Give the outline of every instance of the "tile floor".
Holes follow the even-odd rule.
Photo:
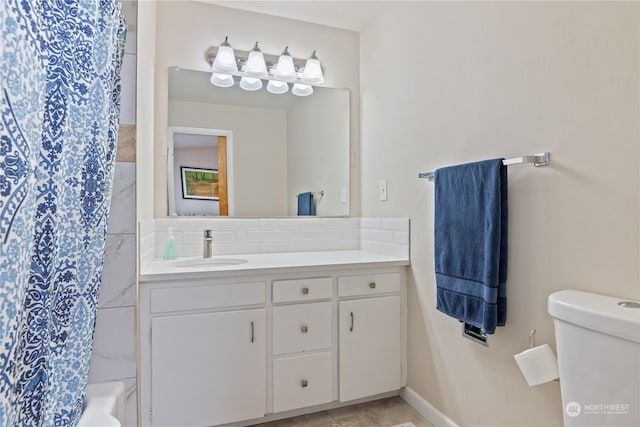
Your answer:
[[[389,427],[404,423],[411,422],[417,427],[434,427],[419,414],[419,413],[398,396],[374,401],[320,412],[267,423],[259,424],[258,427],[372,427],[376,426]]]

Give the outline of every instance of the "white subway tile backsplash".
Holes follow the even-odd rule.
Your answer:
[[[230,243],[223,245],[214,246],[214,255],[223,255],[246,254],[259,253],[259,247],[258,243],[254,242],[238,242],[234,243]]]
[[[155,257],[162,257],[167,226],[176,227],[175,233],[179,256],[202,256],[202,230],[209,228],[214,229],[214,254],[221,255],[256,253],[365,249],[380,252],[383,244],[393,245],[385,250],[395,253],[403,253],[403,257],[408,258],[409,244],[409,220],[405,218],[303,218],[279,218],[237,219],[221,218],[209,219],[173,218],[156,220],[155,229]]]
[[[359,228],[357,229],[345,228],[341,230],[340,231],[340,240],[359,240],[361,235]]]
[[[232,231],[239,230],[258,230],[258,219],[228,219],[215,219],[209,220],[207,228],[211,228],[215,231],[222,230]]]
[[[295,240],[294,243],[294,251],[308,252],[315,251],[320,251],[333,250],[332,242],[328,241],[316,240]]]
[[[183,244],[178,246],[177,251],[179,257],[186,257],[203,256],[203,243],[199,244]],[[162,257],[164,252],[161,250],[158,257]]]
[[[404,245],[408,246],[410,241],[409,240],[409,232],[401,231],[397,231],[393,233],[393,242],[397,244]]]
[[[276,218],[262,218],[257,220],[259,230],[277,230],[279,227],[279,220]]]
[[[258,253],[270,253],[285,252],[289,252],[282,249],[285,241],[263,241],[258,243]]]
[[[371,230],[369,237],[372,241],[373,240],[381,242],[393,242],[394,240],[394,234],[392,231],[380,230]]]
[[[302,230],[294,234],[297,239],[310,240],[319,240],[323,241],[330,240],[336,241],[340,239],[340,230]]]
[[[376,242],[372,240],[361,240],[360,245],[360,249],[363,250],[380,253],[380,247],[381,243],[380,242]]]
[[[381,228],[381,219],[379,218],[360,218],[360,222],[361,228],[377,229]]]
[[[185,231],[182,235],[182,243],[187,244],[195,244],[199,243],[202,244],[204,236],[203,232]]]
[[[246,239],[249,241],[261,242],[270,241],[278,241],[289,240],[295,234],[289,231],[246,231]]]
[[[348,240],[350,239],[344,239],[330,243],[332,244],[332,249],[330,250],[356,250],[360,249],[360,240],[358,239]]]

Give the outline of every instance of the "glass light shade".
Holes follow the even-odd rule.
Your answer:
[[[268,75],[268,73],[263,54],[258,47],[258,43],[256,42],[255,46],[250,52],[246,63],[243,68],[244,73],[248,76],[260,78],[266,78]]]
[[[307,96],[313,94],[313,90],[312,86],[304,84],[295,83],[292,89],[292,93],[297,96]]]
[[[215,73],[225,73],[230,74],[238,72],[237,64],[235,56],[233,49],[228,42],[228,38],[225,38],[225,40],[220,46],[217,51],[216,56],[213,63],[212,68]]]
[[[274,80],[269,80],[269,82],[267,85],[267,91],[273,94],[283,94],[287,92],[289,88],[287,83],[285,82],[278,81]]]
[[[242,77],[240,81],[240,87],[245,90],[250,91],[254,91],[259,90],[263,87],[263,83],[262,82],[259,78],[247,77]]]
[[[301,79],[305,82],[311,84],[323,84],[324,80],[323,74],[319,59],[315,56],[315,50],[312,55],[306,62],[304,70]]]
[[[214,72],[211,77],[210,82],[214,85],[220,87],[226,88],[231,87],[234,85],[234,80],[233,75],[216,73]]]
[[[279,58],[274,72],[274,77],[279,80],[287,82],[294,82],[297,78],[297,76],[293,60],[286,47],[285,49]]]

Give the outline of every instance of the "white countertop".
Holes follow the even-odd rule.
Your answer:
[[[141,262],[140,273],[140,282],[161,280],[205,278],[227,276],[240,273],[255,273],[264,270],[270,271],[280,269],[307,269],[332,267],[385,266],[406,266],[410,264],[409,259],[403,258],[362,250],[346,250],[342,251],[331,251],[247,254],[213,256],[217,260],[232,259],[247,260],[240,264],[179,266],[180,263],[193,263],[204,259],[200,257],[182,257],[175,260],[167,261],[156,259]]]

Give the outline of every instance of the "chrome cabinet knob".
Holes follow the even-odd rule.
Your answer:
[[[306,388],[308,385],[308,381],[306,379],[302,379],[304,380],[301,380],[301,386],[302,388]]]
[[[375,289],[376,288],[376,284],[375,282],[371,282],[370,281],[369,286],[371,289]]]
[[[307,333],[308,331],[308,326],[305,325],[301,327],[301,332],[303,333]]]
[[[307,287],[303,287],[302,290],[302,294],[305,295],[309,294],[309,288]]]

